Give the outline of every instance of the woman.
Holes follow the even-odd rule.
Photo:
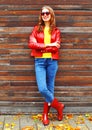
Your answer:
[[[44,125],[48,125],[49,123],[48,114],[50,107],[52,107],[56,109],[58,113],[58,120],[60,120],[61,121],[63,117],[63,112],[64,104],[60,103],[54,96],[54,86],[55,78],[58,67],[59,51],[61,39],[60,36],[60,30],[56,27],[55,22],[55,17],[54,12],[52,8],[48,6],[43,6],[45,7],[42,7],[39,17],[39,21],[37,26],[35,26],[29,38],[29,48],[33,49],[32,50],[30,55],[35,57],[35,66],[36,78],[39,91],[45,99],[43,111],[43,123]]]

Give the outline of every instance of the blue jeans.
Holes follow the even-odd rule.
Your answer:
[[[40,92],[45,99],[46,102],[52,102],[52,101],[54,98],[54,86],[56,73],[58,68],[58,64],[57,60],[54,60],[50,58],[35,58],[35,66],[36,78],[39,92]]]

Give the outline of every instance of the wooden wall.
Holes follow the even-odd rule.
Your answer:
[[[57,25],[60,29],[62,33],[62,46],[60,50],[59,68],[56,79],[55,88],[55,96],[66,105],[64,112],[92,112],[92,0],[0,0],[0,113],[10,113],[23,112],[27,113],[34,112],[41,112],[44,99],[42,97],[38,91],[35,78],[34,67],[34,61],[32,57],[30,57],[30,50],[28,47],[28,38],[33,26],[37,23],[39,11],[43,5],[49,5],[55,10]]]

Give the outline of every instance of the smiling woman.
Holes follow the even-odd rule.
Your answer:
[[[54,96],[54,86],[55,78],[57,71],[58,67],[59,51],[61,40],[60,34],[60,30],[56,27],[55,19],[55,15],[53,10],[52,8],[48,6],[43,6],[45,7],[42,7],[39,17],[39,21],[37,26],[35,26],[29,38],[29,48],[33,49],[32,50],[31,55],[34,56],[35,60],[35,67],[36,77],[38,88],[40,92],[45,99],[43,113],[43,123],[44,125],[48,125],[49,124],[48,115],[50,107],[52,107],[56,109],[58,114],[58,120],[62,120],[63,116],[63,112],[64,104],[60,103]]]
[[[65,108],[63,112],[66,113],[88,113],[88,112],[92,113],[92,0],[39,0],[23,0],[0,0],[0,113],[5,115],[9,114],[11,115],[21,113],[29,114],[32,113],[42,113],[42,105],[44,101],[45,101],[43,97],[39,94],[36,82],[34,64],[34,58],[30,58],[30,49],[32,55],[36,54],[36,58],[41,56],[41,51],[44,52],[44,48],[40,51],[39,49],[34,50],[28,48],[28,43],[27,45],[29,34],[35,25],[39,26],[38,27],[35,36],[39,35],[41,40],[43,33],[44,22],[43,22],[41,13],[42,9],[41,10],[42,5],[49,5],[53,8],[55,13],[56,25],[59,29],[61,34],[62,39],[62,43],[59,52],[59,62],[58,71],[56,75],[55,82],[55,97],[60,101],[65,104]],[[54,19],[51,20],[50,30],[53,30],[54,23]],[[51,18],[54,18],[50,9],[49,11],[51,15]],[[33,37],[33,42],[39,42]],[[0,125],[0,129],[3,129],[4,125]],[[46,51],[52,47],[46,48],[45,49]],[[50,53],[55,57],[54,53]],[[55,111],[51,108],[51,112]],[[0,122],[2,119],[0,115]],[[40,46],[44,46],[41,43]],[[53,49],[57,49],[54,46]],[[90,130],[92,127],[90,124]],[[40,128],[43,130],[46,128]],[[40,19],[38,20],[38,15]],[[10,119],[6,120],[10,121]],[[83,130],[87,128],[83,128]],[[43,83],[44,81],[40,82]]]

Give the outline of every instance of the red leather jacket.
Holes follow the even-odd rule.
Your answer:
[[[44,40],[44,32],[42,31],[43,32],[38,32],[37,30],[37,26],[35,26],[32,32],[29,37],[29,40],[28,45],[31,50],[32,48],[31,52],[31,56],[37,57],[41,57],[42,55],[42,53],[47,52],[51,52],[52,54],[52,59],[59,59],[59,48],[58,48],[54,46],[53,47],[51,46],[52,47],[48,46],[50,47],[45,47]],[[60,45],[61,41],[60,34],[60,30],[57,28],[56,28],[52,31],[51,36],[51,44],[55,43],[53,42],[58,42]]]

